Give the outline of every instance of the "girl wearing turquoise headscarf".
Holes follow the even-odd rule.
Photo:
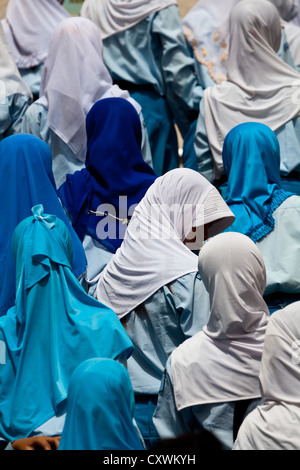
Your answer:
[[[263,256],[267,272],[267,284],[265,292],[266,300],[271,312],[294,300],[298,300],[300,295],[299,257],[300,213],[300,197],[282,189],[280,174],[280,149],[277,136],[267,125],[252,122],[241,124],[233,128],[226,136],[223,148],[223,163],[228,182],[224,192],[224,199],[236,217],[235,222],[226,230],[243,233],[251,238],[258,246]]]
[[[133,422],[134,402],[134,394],[128,372],[122,364],[109,359],[95,359],[86,360],[78,366],[71,378],[69,392],[65,425],[60,439],[59,450],[143,450],[142,441],[136,427]]]
[[[48,434],[46,423],[52,420],[52,435],[57,435],[62,429],[62,419],[54,419],[64,416],[66,400],[71,376],[76,367],[85,360],[94,357],[108,358],[118,360],[126,360],[133,351],[132,343],[116,315],[113,311],[86,294],[71,270],[72,250],[72,240],[66,225],[57,216],[45,214],[42,205],[32,208],[33,216],[22,221],[15,230],[12,242],[13,255],[16,265],[17,292],[15,306],[10,309],[6,315],[0,318],[0,339],[5,346],[5,361],[0,366],[0,436],[3,440],[10,441],[39,434]]]

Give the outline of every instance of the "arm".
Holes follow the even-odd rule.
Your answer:
[[[196,333],[202,330],[204,326],[207,322],[210,314],[210,310],[209,295],[200,277],[197,273],[192,273],[177,279],[174,283],[170,284],[174,294],[174,300],[176,309],[180,316],[180,324],[181,330],[185,339],[188,339]]]
[[[24,117],[26,111],[31,103],[31,99],[25,95],[16,94],[7,97],[5,101],[0,104],[1,115],[0,130],[0,137],[1,139],[21,132],[22,121]]]
[[[164,373],[159,393],[157,406],[153,416],[153,422],[161,439],[170,439],[193,431],[188,419],[193,417],[189,411],[184,409],[185,413],[177,411],[174,396],[171,375],[171,356],[167,362],[166,369]]]
[[[189,52],[183,32],[180,16],[178,11],[178,7],[175,5],[166,8],[157,13],[153,20],[153,33],[159,35],[161,46],[161,67],[164,79],[166,90],[166,96],[175,118],[177,124],[183,137],[189,129],[189,126],[197,117],[199,110],[199,104],[203,95],[203,89],[197,80],[194,61]]]

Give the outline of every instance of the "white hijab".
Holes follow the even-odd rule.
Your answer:
[[[135,25],[150,15],[150,14],[163,9],[173,4],[177,4],[177,0],[99,0],[85,0],[81,9],[80,15],[93,21],[100,28],[102,40],[119,32],[126,30]]]
[[[258,249],[249,237],[235,232],[221,233],[207,242],[199,253],[199,272],[210,297],[211,314],[208,322],[202,331],[187,340],[172,353],[171,360],[175,401],[177,409],[181,409],[202,404],[224,402],[260,397],[259,381],[258,377],[266,327],[269,319],[269,310],[263,298],[266,281],[266,273],[263,259]]]
[[[293,69],[280,59],[277,53],[281,40],[281,21],[277,9],[268,0],[242,0],[231,10],[230,25],[230,38],[227,81],[205,90],[203,99],[204,105],[204,117],[208,140],[215,163],[215,178],[219,178],[223,172],[222,149],[224,139],[229,131],[238,124],[245,122],[254,121],[267,124],[274,132],[287,122],[300,115],[300,102],[299,98],[300,84],[300,74]]]
[[[259,378],[261,386],[263,405],[258,407],[246,417],[242,424],[237,437],[236,444],[240,450],[300,450],[300,396],[299,392],[300,386],[300,302],[296,302],[272,314],[267,328]]]
[[[21,77],[18,69],[15,63],[8,45],[7,40],[5,35],[1,23],[0,26],[0,91],[0,102],[9,96],[15,94],[27,95],[30,101],[32,99],[32,95],[30,90]]]
[[[63,21],[56,27],[50,44],[48,56],[45,62],[40,87],[40,99],[36,102],[48,109],[48,125],[71,149],[80,161],[85,161],[86,143],[86,137],[85,122],[87,114],[95,102],[103,98],[117,96],[129,99],[131,95],[113,84],[111,76],[103,62],[102,47],[102,41],[97,26],[85,18],[73,17]]]
[[[233,223],[235,217],[216,189],[202,176],[193,170],[187,169],[175,169],[156,179],[134,211],[121,246],[101,274],[97,286],[96,294],[98,299],[106,305],[111,307],[120,318],[124,316],[133,310],[163,286],[188,273],[197,271],[198,257],[183,242],[188,238],[193,227],[198,227],[198,239],[196,243],[189,246],[193,248],[200,247],[203,241],[203,226],[208,223],[213,223],[207,236],[212,236],[226,228]]]
[[[51,36],[57,24],[62,20],[70,16],[66,10],[61,6],[59,0],[9,0],[6,11],[6,17],[2,22],[8,42],[18,68],[30,68],[38,65],[44,62],[47,56]]]
[[[199,0],[196,4],[187,14],[182,21],[184,32],[187,40],[193,49],[196,60],[207,68],[210,75],[216,84],[219,84],[226,79],[228,54],[229,36],[229,17],[233,6],[241,0]]]

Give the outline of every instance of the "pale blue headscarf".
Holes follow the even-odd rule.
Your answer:
[[[71,379],[68,400],[66,419],[59,446],[59,450],[144,450],[136,428],[133,423],[134,401],[134,394],[128,372],[124,366],[116,361],[101,359],[90,359],[78,366]]]
[[[0,318],[0,341],[5,341],[6,355],[6,364],[0,364],[0,436],[6,440],[12,440],[30,436],[32,432],[51,418],[64,410],[71,376],[76,367],[83,361],[92,357],[116,359],[120,354],[128,358],[133,350],[132,342],[114,312],[87,294],[85,292],[71,270],[72,244],[70,233],[64,223],[57,216],[44,214],[42,205],[32,208],[33,216],[25,219],[17,227],[14,233],[12,242],[13,254],[16,264],[16,273],[17,285],[15,306]]]

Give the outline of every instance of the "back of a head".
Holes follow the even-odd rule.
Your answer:
[[[260,374],[260,380],[262,393],[262,397],[265,403],[271,402],[295,404],[299,407],[300,401],[298,390],[300,385],[300,370],[299,366],[300,360],[299,348],[300,344],[300,302],[295,302],[282,309],[277,311],[272,314],[266,331]]]
[[[239,44],[238,47],[246,44],[250,47],[253,41],[264,41],[271,46],[271,47],[276,53],[280,47],[281,37],[281,26],[280,17],[276,8],[267,0],[244,0],[237,3],[232,9],[230,17],[230,40],[232,44],[238,37],[239,39],[244,38],[245,42],[244,44]]]
[[[239,175],[239,180],[241,180],[241,175],[247,176],[251,184],[255,185],[255,180],[259,179],[263,172],[269,183],[276,183],[280,186],[280,151],[279,142],[275,132],[265,125],[257,122],[247,122],[235,126],[227,135],[224,141],[222,155],[225,172],[228,178],[233,177],[233,175]]]
[[[83,361],[75,370],[71,378],[65,424],[58,450],[142,450],[142,445],[132,421],[134,406],[134,395],[128,372],[122,364],[114,360],[96,358]]]

